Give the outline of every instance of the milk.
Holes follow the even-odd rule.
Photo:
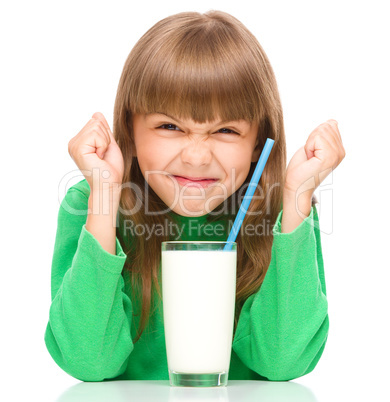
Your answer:
[[[236,284],[236,251],[210,250],[162,250],[162,281],[164,321],[166,344],[169,370],[181,373],[215,373],[228,372],[229,368],[232,342]]]

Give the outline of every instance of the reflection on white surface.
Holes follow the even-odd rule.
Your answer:
[[[168,402],[176,402],[181,401],[196,402],[200,401],[205,402],[225,402],[231,400],[228,396],[229,393],[227,387],[205,388],[174,387],[170,387]]]
[[[171,387],[168,381],[111,381],[107,382],[83,382],[69,388],[58,398],[56,402],[105,402],[109,400],[113,402],[129,402],[133,401],[158,402],[251,402],[257,401],[262,402],[317,402],[316,398],[310,389],[294,382],[241,381],[229,381],[227,387],[203,388]]]

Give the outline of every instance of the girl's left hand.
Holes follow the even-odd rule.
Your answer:
[[[284,189],[285,193],[298,195],[307,191],[308,198],[311,197],[315,190],[324,179],[339,165],[346,155],[338,128],[338,121],[331,119],[320,125],[311,133],[306,142],[305,146],[300,148],[293,156],[287,168]]]

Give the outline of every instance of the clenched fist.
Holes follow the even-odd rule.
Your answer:
[[[122,152],[116,142],[108,124],[102,113],[97,111],[77,135],[69,141],[68,148],[68,152],[80,170],[84,175],[89,185],[92,193],[95,186],[107,183],[111,186],[121,186],[124,172],[124,164]],[[98,191],[101,189],[94,189]]]
[[[341,162],[345,157],[346,154],[338,127],[338,123],[335,119],[330,119],[315,128],[308,138],[305,145],[298,150],[292,158],[287,168],[285,185],[284,189],[286,193],[293,193],[297,194],[307,192],[307,195],[310,199],[315,190],[320,184]]]

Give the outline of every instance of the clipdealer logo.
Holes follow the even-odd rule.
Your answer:
[[[103,191],[102,194],[94,193],[92,202],[93,208],[77,209],[67,203],[65,196],[70,187],[86,177],[91,177],[93,185],[100,188],[109,190],[110,184],[104,181],[109,178],[110,173],[105,170],[100,174],[100,168],[93,168],[92,171],[82,171],[75,169],[64,175],[60,181],[58,188],[58,198],[59,202],[66,212],[73,215],[81,216],[91,214],[97,214],[110,215],[113,206],[110,197],[110,191]],[[319,219],[321,219],[321,226],[313,220],[308,220],[306,216],[299,210],[299,198],[304,192],[315,188],[315,176],[309,179],[299,187],[296,193],[295,206],[297,213],[304,220],[305,224],[309,224],[315,227],[325,234],[333,234],[333,169],[329,168],[320,173],[320,178],[325,177],[315,191],[320,203],[316,205]],[[119,206],[119,211],[125,215],[131,215],[139,211],[144,205],[145,209],[145,214],[164,214],[168,212],[178,204],[181,206],[182,210],[186,211],[183,200],[188,199],[206,199],[205,205],[208,206],[211,200],[206,198],[204,189],[200,188],[202,195],[184,195],[185,185],[181,189],[176,181],[172,179],[174,186],[174,199],[171,207],[167,207],[165,210],[156,212],[149,210],[149,186],[147,185],[145,189],[145,201],[143,204],[143,193],[140,187],[136,184],[132,182],[117,184],[119,189],[128,188],[136,194],[136,205],[130,210],[124,210]],[[223,194],[218,194],[214,197],[223,197],[225,202],[228,197],[226,186],[220,183],[219,187],[223,189]],[[147,171],[147,180],[151,174],[162,174],[169,175],[166,171]],[[243,193],[247,186],[243,185],[238,194],[238,201],[244,197]],[[233,193],[237,190],[236,188],[235,171],[232,173]],[[259,185],[260,196],[254,194],[253,198],[264,198],[263,190]],[[118,227],[119,223],[117,217],[113,217],[113,225]],[[279,186],[279,183],[274,183],[265,193],[269,193],[275,186]],[[194,211],[189,211],[188,215],[194,214]],[[258,230],[256,228],[255,233],[257,234]]]

